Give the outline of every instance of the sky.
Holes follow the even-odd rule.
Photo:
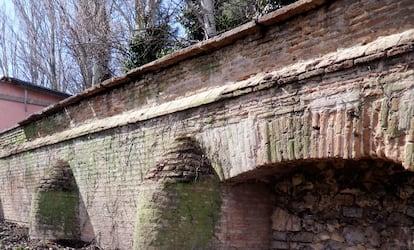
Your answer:
[[[12,0],[0,0],[0,6],[4,7],[6,9],[6,13],[9,13],[11,14],[15,13],[13,11],[13,7]]]
[[[15,17],[13,5],[12,0],[0,0],[0,8],[4,8],[4,12],[7,13],[8,17],[8,19],[13,21],[13,23],[16,22],[15,28],[16,26],[17,28],[17,20],[13,17]]]
[[[12,0],[0,0],[0,16],[2,16],[4,12],[5,13],[7,14],[7,19],[12,21],[14,28],[17,27],[17,22],[15,18],[14,17],[14,13]],[[3,70],[5,69],[2,67],[0,69],[0,77],[5,76],[3,75],[8,75],[11,73],[7,70]],[[0,44],[0,50],[4,52],[3,48],[7,46],[4,44]],[[2,18],[1,17],[0,22],[4,22],[4,19]],[[2,27],[4,24],[5,23],[0,23],[0,27]],[[6,36],[5,33],[4,36]],[[2,64],[4,63],[2,62],[1,62]]]

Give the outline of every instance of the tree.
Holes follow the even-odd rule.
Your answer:
[[[122,0],[12,0],[15,14],[15,19],[0,7],[0,68],[3,74],[23,79],[47,87],[72,93],[76,93],[103,81],[108,78],[156,59],[176,49],[210,37],[239,25],[274,9],[293,1],[289,0]]]
[[[135,20],[135,12],[129,9],[137,0],[92,0],[88,1],[82,0],[13,0],[8,6],[9,13],[3,10],[7,8],[0,8],[1,29],[2,29],[0,49],[0,65],[3,74],[20,78],[47,87],[62,91],[76,93],[96,84],[112,76],[123,72],[124,64],[124,57]],[[13,8],[14,13],[10,13],[10,4],[12,4]]]
[[[61,30],[63,39],[63,43],[68,54],[75,60],[77,68],[76,71],[80,73],[82,83],[82,89],[91,87],[100,82],[111,77],[110,61],[111,57],[111,33],[108,16],[106,8],[106,1],[102,0],[84,1],[79,0],[65,1],[60,0],[59,5],[60,15],[63,26]],[[74,13],[69,12],[74,8]]]
[[[57,90],[75,93],[93,85],[111,76],[108,65],[110,58],[109,51],[111,50],[102,34],[108,34],[109,24],[105,9],[100,3],[106,4],[101,1],[84,1],[44,0],[40,1],[34,0],[13,0],[13,6],[18,24],[18,28],[11,28],[16,21],[8,20],[9,29],[6,33],[16,34],[19,29],[19,33],[13,41],[8,43],[16,47],[13,56],[6,44],[2,46],[2,55],[5,59],[7,67],[17,69],[12,72],[4,70],[4,74],[10,74],[37,84]],[[3,19],[7,17],[6,13],[2,13]],[[84,55],[80,51],[89,52]],[[72,21],[76,19],[76,24]]]
[[[172,28],[171,24],[173,15],[171,9],[164,6],[162,1],[156,0],[139,1],[137,0],[135,8],[137,12],[136,19],[136,28],[130,41],[129,42],[129,49],[127,53],[125,65],[126,71],[152,61],[172,51],[176,45],[175,40],[175,29]]]
[[[215,10],[215,1],[213,0],[186,0],[189,9],[191,9],[194,15],[197,19],[198,21],[201,25],[204,35],[204,39],[207,39],[212,37],[216,35],[217,33],[216,25]]]
[[[15,40],[17,48],[15,56],[17,59],[16,63],[17,73],[24,76],[23,78],[27,79],[32,82],[42,82],[44,86],[56,89],[63,89],[62,83],[63,79],[59,77],[57,70],[65,71],[57,66],[60,52],[55,39],[57,21],[54,9],[52,8],[53,2],[50,0],[38,2],[34,0],[13,0],[14,8],[19,19],[20,36]],[[38,4],[37,8],[29,8],[33,4]],[[14,29],[9,32],[13,33]]]
[[[0,59],[0,73],[5,76],[16,75],[18,74],[17,67],[16,68],[17,62],[16,63],[17,54],[17,43],[12,42],[18,40],[17,35],[15,31],[11,28],[9,17],[5,14],[10,10],[6,6],[2,5],[0,9],[8,11],[4,12],[0,12],[0,54],[1,52]]]
[[[251,20],[288,4],[295,2],[297,0],[186,0],[186,5],[183,9],[181,17],[181,22],[186,30],[189,39],[201,40],[200,33],[204,34],[203,40],[238,26]],[[212,16],[214,16],[214,20],[210,20]]]

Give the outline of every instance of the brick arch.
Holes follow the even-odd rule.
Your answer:
[[[400,91],[397,83],[387,83],[387,88],[394,88],[398,90],[381,90],[377,89],[368,91],[358,90],[348,94],[345,89],[331,98],[326,92],[320,99],[311,100],[305,109],[299,111],[289,110],[281,114],[271,116],[267,119],[258,119],[254,117],[235,124],[230,124],[223,128],[219,128],[201,133],[198,137],[214,168],[222,180],[230,179],[247,172],[270,165],[297,161],[310,160],[344,159],[344,160],[375,159],[390,161],[401,164],[405,169],[414,169],[414,106],[412,102],[414,98],[414,90],[408,90]],[[293,86],[291,92],[297,91],[298,86]]]
[[[304,122],[303,126],[309,126],[309,130],[310,137],[309,144],[303,143],[303,147],[308,147],[308,154],[304,153],[303,158],[315,159],[334,158],[351,159],[356,160],[365,158],[369,158],[387,160],[402,164],[405,168],[409,169],[414,166],[413,156],[414,122],[414,107],[411,102],[414,97],[414,93],[406,92],[408,93],[392,93],[396,97],[389,97],[384,95],[370,96],[363,98],[353,105],[344,105],[331,109],[311,109],[303,115],[308,121]]]
[[[246,246],[257,249],[306,249],[310,247],[321,249],[342,249],[363,246],[369,248],[384,247],[388,249],[401,248],[411,249],[414,236],[411,230],[414,224],[414,208],[411,204],[414,200],[414,173],[406,170],[401,165],[389,161],[368,159],[354,160],[331,159],[329,160],[316,160],[300,161],[282,166],[268,166],[268,172],[258,169],[224,182],[223,187],[223,200],[218,229],[216,233],[216,245],[220,248],[240,249]]]
[[[151,168],[145,176],[145,180],[154,180],[159,181],[168,180],[172,180],[180,182],[196,182],[199,177],[204,176],[213,176],[217,177],[215,172],[212,168],[209,160],[206,156],[196,140],[194,138],[187,136],[181,136],[175,138],[166,148],[161,160],[158,161],[155,167]]]

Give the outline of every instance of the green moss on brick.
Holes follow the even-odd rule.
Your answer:
[[[56,116],[50,116],[42,120],[41,129],[42,134],[45,134],[53,132],[57,129],[60,124],[59,123]]]
[[[32,238],[57,239],[78,239],[79,237],[78,201],[79,197],[77,192],[48,191],[44,192],[36,192],[33,197],[30,226],[31,231],[30,234]]]
[[[24,127],[24,133],[26,138],[30,139],[34,137],[35,135],[36,128],[35,123],[31,123],[25,126]]]
[[[142,200],[137,213],[137,221],[135,237],[135,249],[146,249],[150,248],[161,249],[209,249],[211,241],[213,237],[215,225],[218,219],[221,201],[219,187],[219,180],[215,177],[206,177],[194,183],[167,183],[159,185],[162,190],[157,191],[145,196],[147,200]]]

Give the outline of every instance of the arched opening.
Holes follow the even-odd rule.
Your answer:
[[[29,233],[31,239],[37,239],[61,241],[74,242],[80,241],[79,203],[79,192],[71,169],[68,163],[64,161],[58,161],[47,173],[45,177],[41,179],[33,195],[31,209],[31,213]]]
[[[264,249],[348,249],[409,249],[413,248],[414,230],[414,173],[404,170],[400,164],[381,160],[336,160],[294,162],[280,166],[266,166],[230,180],[222,185],[222,205],[216,233],[216,246],[220,248],[243,249],[247,248]]]

